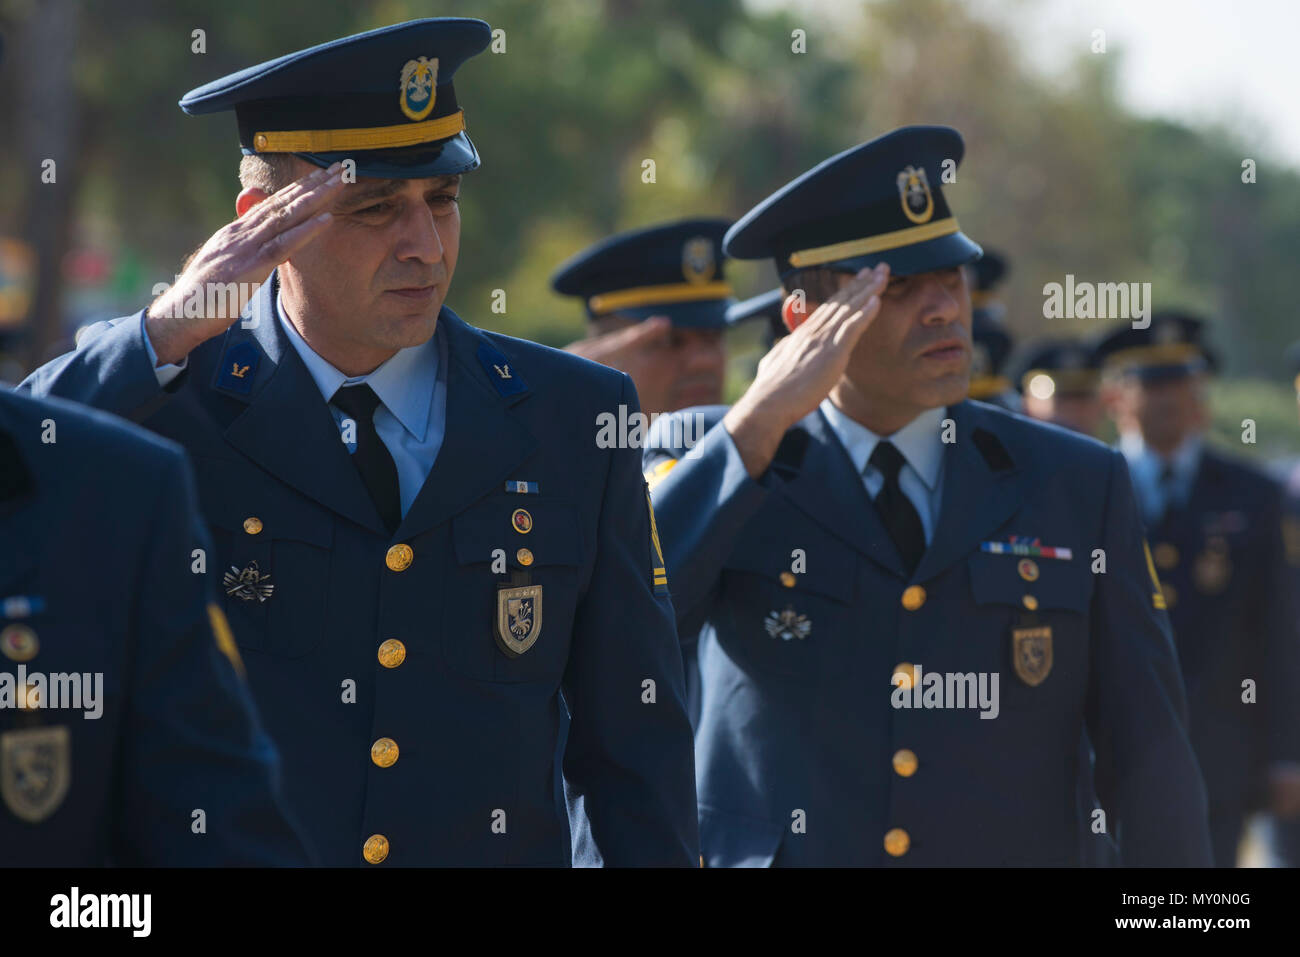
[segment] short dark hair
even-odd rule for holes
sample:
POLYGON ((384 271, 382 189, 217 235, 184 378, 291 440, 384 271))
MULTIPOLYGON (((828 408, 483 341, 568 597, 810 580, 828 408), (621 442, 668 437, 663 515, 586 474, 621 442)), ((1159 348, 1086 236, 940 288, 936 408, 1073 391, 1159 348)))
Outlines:
POLYGON ((271 194, 291 184, 296 179, 292 153, 269 152, 243 156, 239 168, 239 178, 242 189, 255 188, 271 194))
POLYGON ((806 299, 815 302, 825 302, 839 290, 841 283, 840 276, 844 275, 843 271, 820 266, 798 270, 784 279, 782 284, 787 294, 792 294, 799 290, 803 291, 806 299))

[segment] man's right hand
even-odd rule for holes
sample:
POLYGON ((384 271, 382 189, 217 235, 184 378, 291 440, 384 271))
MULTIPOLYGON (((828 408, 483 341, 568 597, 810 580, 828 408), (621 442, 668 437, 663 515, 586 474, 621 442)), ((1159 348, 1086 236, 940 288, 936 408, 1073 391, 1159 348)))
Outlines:
POLYGON ((217 314, 185 317, 185 302, 196 295, 206 311, 209 300, 207 289, 232 283, 256 286, 265 282, 271 272, 317 235, 330 222, 331 214, 321 210, 336 197, 342 183, 341 164, 336 163, 327 169, 316 170, 247 209, 242 216, 218 230, 190 261, 178 281, 149 307, 144 324, 160 366, 179 363, 198 345, 226 331, 240 316, 239 308, 226 308, 226 295, 212 296, 217 314))
POLYGON ((855 345, 879 312, 882 293, 889 280, 889 266, 884 262, 872 269, 864 269, 825 302, 819 305, 792 333, 779 341, 759 363, 757 374, 749 388, 723 419, 751 478, 758 478, 768 467, 786 431, 820 404, 844 373, 855 345))

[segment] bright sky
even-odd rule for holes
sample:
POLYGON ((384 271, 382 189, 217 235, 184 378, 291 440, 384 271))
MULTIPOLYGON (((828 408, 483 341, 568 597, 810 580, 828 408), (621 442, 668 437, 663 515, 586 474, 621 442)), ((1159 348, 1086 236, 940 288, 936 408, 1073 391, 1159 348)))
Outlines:
MULTIPOLYGON (((1003 24, 1020 38, 1019 47, 1027 62, 1050 76, 1061 70, 1079 52, 1089 52, 1094 28, 1105 30, 1107 54, 1121 57, 1120 89, 1127 106, 1142 114, 1167 116, 1195 125, 1221 124, 1241 133, 1247 144, 1259 144, 1261 152, 1300 168, 1300 0, 965 0, 982 19, 1003 24)), ((847 0, 746 0, 752 7, 806 10, 849 22, 858 21, 858 5, 847 0)))

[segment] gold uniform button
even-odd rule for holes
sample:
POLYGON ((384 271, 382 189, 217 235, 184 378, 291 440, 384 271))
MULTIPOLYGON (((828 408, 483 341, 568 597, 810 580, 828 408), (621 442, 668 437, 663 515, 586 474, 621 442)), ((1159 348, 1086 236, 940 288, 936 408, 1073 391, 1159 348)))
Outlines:
POLYGON ((1032 595, 1027 594, 1022 599, 1024 607, 1032 612, 1038 608, 1038 600, 1032 595))
POLYGON ((378 659, 382 666, 390 669, 398 667, 405 661, 406 653, 404 643, 396 639, 388 639, 379 646, 378 653, 378 659))
POLYGON ((400 544, 390 547, 386 554, 386 564, 389 569, 398 572, 406 570, 413 562, 413 551, 408 545, 400 544))
POLYGON ((911 749, 900 749, 893 754, 892 762, 893 768, 900 777, 911 777, 916 771, 919 763, 916 755, 911 749))
POLYGON ((248 535, 257 535, 262 531, 264 526, 260 518, 253 516, 245 519, 243 523, 243 528, 248 535))
POLYGON ((1155 564, 1161 569, 1168 570, 1175 568, 1179 560, 1179 552, 1176 546, 1168 543, 1158 543, 1153 550, 1155 564))
POLYGON ((900 857, 906 854, 910 847, 910 838, 907 832, 900 828, 893 828, 884 835, 884 847, 887 853, 894 857, 900 857))
POLYGON ((911 690, 914 682, 914 665, 909 662, 901 662, 895 666, 891 680, 891 684, 904 690, 911 690))
POLYGON ((255 134, 254 141, 255 148, 259 151, 263 151, 267 149, 268 141, 266 135, 262 133, 255 134))
POLYGON ((517 560, 520 565, 527 566, 531 565, 534 560, 533 554, 528 548, 520 548, 517 552, 517 560))
POLYGON ((382 768, 387 768, 395 764, 399 756, 399 749, 397 744, 392 738, 384 737, 373 742, 371 749, 371 756, 373 763, 382 768))
POLYGON ((795 586, 797 580, 795 575, 792 572, 784 571, 780 574, 779 579, 782 585, 788 588, 791 588, 795 586))
POLYGON ((372 864, 378 864, 385 860, 389 853, 389 841, 383 834, 374 834, 367 839, 363 847, 363 856, 366 861, 372 864))
POLYGON ((902 595, 902 606, 909 611, 914 611, 922 607, 926 599, 926 593, 924 588, 919 585, 915 585, 907 587, 902 595))
POLYGON ((21 624, 12 624, 0 631, 0 650, 6 658, 19 663, 30 661, 35 657, 39 650, 40 644, 35 632, 28 626, 21 624))

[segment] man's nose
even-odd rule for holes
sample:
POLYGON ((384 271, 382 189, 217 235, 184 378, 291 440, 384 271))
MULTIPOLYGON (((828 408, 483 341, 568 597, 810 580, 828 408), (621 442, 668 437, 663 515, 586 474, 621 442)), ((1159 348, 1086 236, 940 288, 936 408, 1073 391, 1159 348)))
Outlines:
POLYGON ((429 263, 440 262, 444 256, 444 248, 438 229, 437 219, 424 203, 411 204, 402 217, 400 237, 395 254, 397 259, 404 261, 413 260, 429 263))
POLYGON ((957 321, 962 313, 961 296, 966 294, 960 289, 955 290, 946 284, 937 275, 929 275, 924 278, 922 287, 924 323, 932 325, 947 324, 957 321))

